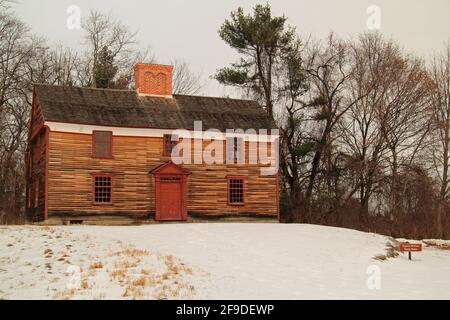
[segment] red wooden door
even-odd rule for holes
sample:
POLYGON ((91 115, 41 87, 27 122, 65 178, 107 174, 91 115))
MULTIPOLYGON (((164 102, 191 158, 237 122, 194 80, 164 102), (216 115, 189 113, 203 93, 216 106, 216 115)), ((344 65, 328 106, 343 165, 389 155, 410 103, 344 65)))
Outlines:
POLYGON ((182 181, 181 177, 160 177, 160 199, 158 199, 160 202, 160 220, 183 220, 182 211, 182 181))
POLYGON ((149 171, 155 176, 155 220, 180 220, 184 221, 188 220, 187 209, 187 195, 188 185, 187 187, 189 171, 177 165, 170 161, 169 161, 149 171))

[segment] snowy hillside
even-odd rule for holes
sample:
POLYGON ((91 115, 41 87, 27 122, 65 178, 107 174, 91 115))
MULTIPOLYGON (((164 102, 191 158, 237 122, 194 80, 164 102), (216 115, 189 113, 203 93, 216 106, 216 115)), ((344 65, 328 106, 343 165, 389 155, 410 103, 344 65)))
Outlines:
POLYGON ((216 223, 188 224, 184 223, 118 227, 76 226, 40 227, 36 226, 0 227, 0 299, 166 299, 341 299, 450 299, 450 251, 425 245, 423 253, 413 253, 413 261, 408 261, 407 254, 381 261, 372 257, 386 253, 386 246, 390 241, 387 237, 344 229, 310 225, 294 225, 263 223, 216 223))

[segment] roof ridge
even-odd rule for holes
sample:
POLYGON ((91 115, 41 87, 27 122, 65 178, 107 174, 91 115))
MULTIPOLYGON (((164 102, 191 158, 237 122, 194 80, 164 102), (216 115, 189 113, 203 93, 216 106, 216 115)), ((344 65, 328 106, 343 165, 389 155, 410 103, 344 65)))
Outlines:
MULTIPOLYGON (((117 92, 115 91, 124 92, 133 92, 139 94, 135 90, 131 89, 126 89, 104 88, 98 88, 78 86, 60 85, 40 83, 33 83, 34 86, 43 86, 52 87, 67 88, 82 89, 91 90, 104 91, 108 91, 117 92)), ((259 103, 255 100, 251 99, 235 98, 226 97, 210 96, 197 95, 181 94, 174 94, 171 96, 178 97, 188 97, 197 98, 212 99, 231 100, 236 101, 253 102, 257 104, 259 103)), ((146 95, 146 97, 155 98, 160 98, 156 96, 146 95)))
POLYGON ((194 95, 178 94, 173 94, 173 96, 181 96, 199 98, 216 99, 229 100, 238 101, 253 102, 258 103, 257 101, 252 99, 234 98, 227 97, 209 96, 194 95))
POLYGON ((33 83, 33 86, 42 86, 53 87, 66 88, 85 89, 89 90, 108 91, 115 91, 132 92, 136 92, 135 90, 129 89, 124 89, 104 88, 100 88, 86 87, 80 86, 60 85, 46 84, 40 83, 33 83))

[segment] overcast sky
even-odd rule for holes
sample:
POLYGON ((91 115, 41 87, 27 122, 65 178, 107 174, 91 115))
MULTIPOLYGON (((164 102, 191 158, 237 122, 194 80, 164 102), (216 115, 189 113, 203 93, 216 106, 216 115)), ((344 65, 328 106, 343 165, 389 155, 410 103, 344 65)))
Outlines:
MULTIPOLYGON (((248 13, 255 4, 266 2, 253 0, 240 1, 232 0, 168 0, 162 1, 142 0, 16 0, 15 11, 31 28, 34 33, 45 36, 52 43, 60 42, 69 46, 76 47, 80 45, 82 34, 81 30, 69 30, 66 26, 68 15, 65 10, 71 5, 77 5, 81 10, 82 17, 88 14, 91 9, 111 10, 112 14, 134 30, 139 30, 138 39, 143 47, 150 46, 159 63, 167 63, 173 58, 180 58, 186 60, 194 71, 201 72, 207 85, 204 91, 205 95, 220 96, 228 92, 209 77, 219 68, 234 60, 236 56, 230 48, 218 37, 217 30, 230 13, 241 5, 248 13)), ((317 37, 323 37, 331 31, 345 37, 367 31, 367 8, 371 5, 377 5, 381 11, 381 32, 396 39, 405 48, 427 58, 435 51, 444 50, 444 43, 450 39, 450 0, 277 0, 269 2, 275 15, 287 15, 289 24, 296 27, 301 36, 311 34, 317 37)))

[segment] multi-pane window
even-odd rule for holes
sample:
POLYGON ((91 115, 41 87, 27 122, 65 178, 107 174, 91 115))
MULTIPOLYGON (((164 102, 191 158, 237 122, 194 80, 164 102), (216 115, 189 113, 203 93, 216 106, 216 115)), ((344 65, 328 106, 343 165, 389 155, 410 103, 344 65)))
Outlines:
POLYGON ((242 138, 230 137, 231 138, 227 138, 226 146, 227 154, 227 162, 231 162, 234 163, 235 161, 240 162, 242 162, 243 158, 243 154, 244 142, 242 138))
POLYGON ((179 177, 162 177, 161 176, 160 181, 169 182, 174 182, 181 181, 181 178, 179 177))
POLYGON ((112 203, 112 176, 110 175, 102 175, 98 174, 100 175, 94 175, 93 178, 93 182, 94 203, 97 204, 108 204, 112 203))
POLYGON ((228 203, 231 205, 243 205, 245 202, 245 179, 242 177, 229 177, 228 180, 228 203))
POLYGON ((111 158, 112 156, 112 132, 110 131, 93 131, 93 157, 100 158, 111 158))
POLYGON ((166 156, 171 156, 173 148, 177 145, 178 141, 178 136, 169 134, 165 134, 163 137, 163 155, 166 156))

